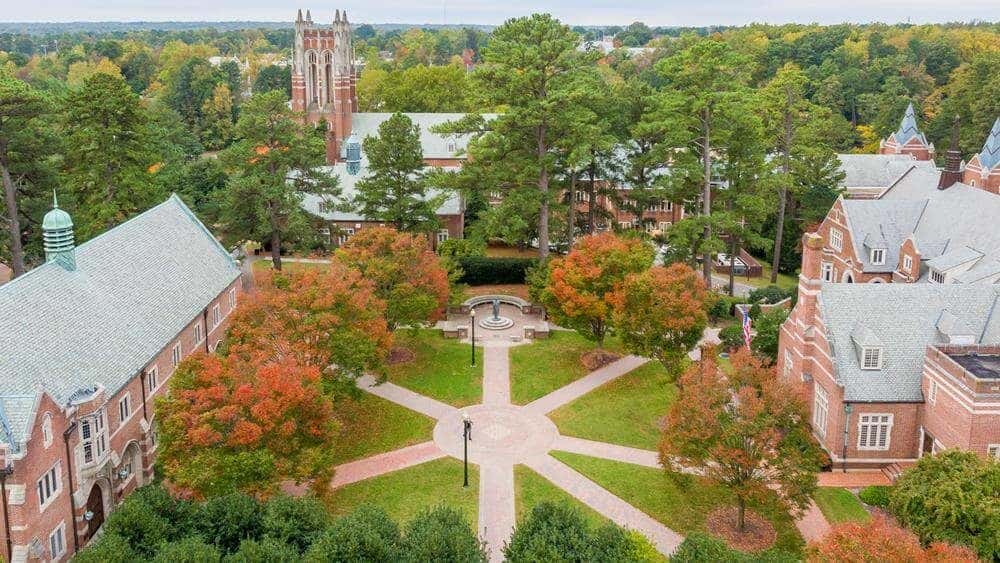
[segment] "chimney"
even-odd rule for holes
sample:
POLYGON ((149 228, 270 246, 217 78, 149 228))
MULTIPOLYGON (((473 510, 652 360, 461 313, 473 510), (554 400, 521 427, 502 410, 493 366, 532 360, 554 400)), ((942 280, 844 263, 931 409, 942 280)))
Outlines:
POLYGON ((962 180, 961 161, 961 155, 958 144, 959 140, 960 118, 956 115, 953 122, 951 143, 945 157, 945 165, 940 175, 938 187, 939 190, 944 190, 949 188, 962 180))
POLYGON ((802 264, 798 287, 798 296, 795 308, 795 316, 809 327, 818 313, 817 306, 818 294, 821 287, 821 262, 824 240, 817 232, 803 234, 802 242, 802 264))

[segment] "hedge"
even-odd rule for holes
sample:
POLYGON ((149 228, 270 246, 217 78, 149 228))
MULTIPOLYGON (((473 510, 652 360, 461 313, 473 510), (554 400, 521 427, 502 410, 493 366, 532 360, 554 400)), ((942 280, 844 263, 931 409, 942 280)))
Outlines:
POLYGON ((466 256, 458 259, 463 273, 459 281, 473 286, 478 285, 503 284, 525 284, 527 269, 534 267, 539 261, 533 258, 492 257, 481 256, 466 256))
POLYGON ((888 507, 891 487, 874 485, 865 487, 860 490, 859 495, 860 500, 869 505, 884 508, 888 507))

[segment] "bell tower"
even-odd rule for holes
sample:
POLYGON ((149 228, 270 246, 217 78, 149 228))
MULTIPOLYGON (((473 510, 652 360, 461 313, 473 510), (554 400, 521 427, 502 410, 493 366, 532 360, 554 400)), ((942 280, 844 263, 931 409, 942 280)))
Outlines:
POLYGON ((357 80, 351 41, 352 31, 345 12, 337 11, 330 27, 316 25, 312 20, 311 13, 307 10, 304 19, 299 9, 295 23, 292 76, 292 109, 305 114, 306 121, 313 124, 325 122, 327 128, 326 143, 328 162, 333 163, 343 160, 346 140, 351 132, 352 114, 357 111, 356 87, 357 80))

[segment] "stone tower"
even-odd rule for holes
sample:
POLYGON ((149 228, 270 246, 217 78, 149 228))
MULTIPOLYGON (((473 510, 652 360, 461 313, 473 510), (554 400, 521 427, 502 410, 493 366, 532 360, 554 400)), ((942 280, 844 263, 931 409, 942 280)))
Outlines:
POLYGON ((295 22, 292 75, 292 109, 304 113, 308 123, 326 122, 327 126, 327 162, 334 163, 344 158, 345 142, 351 133, 352 114, 357 111, 356 84, 357 80, 351 41, 351 30, 346 11, 337 10, 332 25, 328 27, 315 25, 308 10, 304 19, 300 9, 295 22))

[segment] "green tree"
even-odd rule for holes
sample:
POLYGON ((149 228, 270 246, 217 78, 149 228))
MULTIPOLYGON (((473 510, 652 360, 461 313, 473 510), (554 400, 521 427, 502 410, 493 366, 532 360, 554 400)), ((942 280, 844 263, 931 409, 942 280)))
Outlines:
POLYGON ((255 95, 244 105, 235 132, 238 140, 220 156, 230 173, 221 215, 228 235, 236 240, 260 240, 269 244, 274 268, 280 271, 282 243, 289 238, 302 237, 308 228, 308 223, 300 206, 302 195, 307 192, 329 197, 337 193, 337 180, 315 168, 324 162, 325 148, 322 138, 310 133, 288 106, 282 93, 273 91, 255 95))
POLYGON ((653 37, 653 32, 644 22, 636 21, 629 25, 621 32, 616 35, 615 39, 621 42, 624 47, 641 47, 646 45, 653 37))
POLYGON ((291 67, 281 67, 274 65, 269 65, 260 70, 253 84, 252 91, 257 94, 273 91, 279 91, 285 94, 286 98, 291 99, 291 67))
POLYGON ((98 541, 93 542, 73 556, 73 561, 85 563, 131 563, 141 559, 140 555, 134 551, 127 540, 118 535, 105 532, 98 541))
POLYGON ((900 523, 916 533, 924 544, 938 541, 971 547, 986 561, 1000 558, 1000 462, 969 451, 948 450, 938 454, 923 456, 914 467, 904 472, 890 492, 889 510, 900 523))
POLYGON ((216 85, 210 98, 205 101, 201 109, 203 117, 202 134, 202 139, 208 149, 218 149, 223 147, 231 140, 233 125, 233 110, 232 95, 228 86, 223 83, 216 85))
POLYGON ((754 319, 754 327, 757 332, 751 342, 751 348, 756 354, 769 359, 772 363, 777 360, 778 344, 781 324, 788 318, 788 310, 781 307, 777 307, 768 310, 754 319))
POLYGON ((194 531, 202 539, 225 553, 235 552, 239 547, 241 542, 246 539, 258 539, 263 531, 263 519, 261 503, 254 498, 242 493, 233 493, 225 495, 213 497, 199 504, 193 519, 194 531))
POLYGON ((163 544, 152 559, 153 563, 207 563, 220 561, 222 554, 216 547, 207 543, 199 537, 191 536, 176 541, 163 544))
POLYGON ((434 508, 424 510, 411 520, 406 526, 400 554, 403 560, 415 563, 429 561, 447 561, 457 563, 484 563, 488 560, 485 548, 478 538, 474 529, 459 510, 446 506, 439 506, 434 508))
POLYGON ((153 148, 157 145, 151 134, 148 116, 138 97, 121 78, 99 73, 87 78, 82 87, 69 95, 64 123, 66 146, 64 165, 66 182, 74 194, 78 207, 74 215, 78 241, 88 239, 124 221, 136 213, 146 209, 161 200, 164 195, 151 175, 151 167, 160 161, 153 148))
POLYGON ((302 559, 295 548, 268 537, 258 540, 243 540, 238 550, 224 557, 222 561, 226 563, 299 563, 302 559))
POLYGON ((396 113, 379 125, 377 137, 368 137, 362 142, 367 159, 369 174, 357 182, 357 191, 353 203, 363 216, 379 221, 391 223, 400 231, 434 232, 438 227, 437 211, 446 196, 442 194, 430 198, 424 173, 423 153, 420 141, 420 128, 402 113, 396 113))
POLYGON ((391 561, 399 559, 401 536, 398 526, 382 509, 369 505, 364 505, 336 521, 312 545, 303 558, 310 563, 330 563, 346 561, 391 561))
POLYGON ((301 553, 305 552, 323 533, 332 524, 329 514, 323 503, 317 497, 309 496, 296 498, 285 495, 279 495, 270 499, 265 503, 261 523, 263 536, 301 553))

